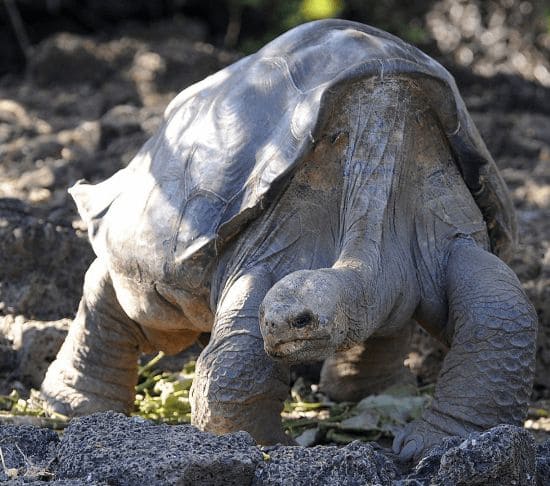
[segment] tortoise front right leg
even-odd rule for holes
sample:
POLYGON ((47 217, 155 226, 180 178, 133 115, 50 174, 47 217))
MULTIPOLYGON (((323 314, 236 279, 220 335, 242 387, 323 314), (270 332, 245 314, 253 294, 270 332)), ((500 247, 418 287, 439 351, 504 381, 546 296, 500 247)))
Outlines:
POLYGON ((260 444, 291 443, 292 439, 283 432, 280 413, 289 390, 289 371, 287 366, 270 358, 265 351, 258 320, 259 306, 271 285, 271 275, 259 267, 229 281, 218 306, 210 341, 197 361, 195 378, 191 390, 192 423, 200 429, 219 434, 242 430, 248 431, 260 444))
POLYGON ((394 452, 399 453, 402 460, 417 459, 432 446, 448 435, 466 436, 471 432, 483 430, 502 423, 521 425, 526 415, 534 374, 537 322, 536 312, 526 296, 515 274, 500 259, 479 247, 470 238, 458 238, 454 243, 448 260, 447 275, 447 294, 449 306, 449 325, 453 326, 450 350, 445 358, 437 383, 433 402, 420 419, 410 424, 394 439, 394 452))

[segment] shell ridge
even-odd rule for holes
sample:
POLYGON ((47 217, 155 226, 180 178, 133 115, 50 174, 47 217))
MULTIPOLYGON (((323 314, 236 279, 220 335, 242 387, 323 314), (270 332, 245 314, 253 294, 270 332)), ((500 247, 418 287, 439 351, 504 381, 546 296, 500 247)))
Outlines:
POLYGON ((296 91, 303 95, 307 93, 307 91, 304 91, 300 88, 299 88, 293 75, 288 64, 288 62, 284 57, 280 56, 275 56, 271 57, 264 58, 262 59, 270 61, 269 60, 274 62, 274 64, 279 65, 283 67, 286 74, 292 85, 296 91))

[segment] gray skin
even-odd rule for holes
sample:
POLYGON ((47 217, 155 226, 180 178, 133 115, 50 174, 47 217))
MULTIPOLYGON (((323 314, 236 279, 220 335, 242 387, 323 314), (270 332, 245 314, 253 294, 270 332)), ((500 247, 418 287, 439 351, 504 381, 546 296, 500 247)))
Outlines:
POLYGON ((520 424, 525 415, 533 377, 537 319, 514 273, 493 252, 504 255, 515 239, 515 221, 508 193, 465 109, 450 75, 430 58, 392 36, 360 24, 334 20, 306 24, 282 36, 262 50, 181 93, 166 110, 166 123, 127 167, 96 187, 79 182, 71 191, 87 224, 97 259, 87 272, 81 305, 68 336, 41 387, 50 409, 73 416, 108 409, 131 411, 139 353, 160 350, 173 354, 191 345, 202 332, 211 332, 211 340, 199 357, 191 397, 193 423, 202 429, 219 433, 247 429, 259 443, 293 442, 282 432, 280 414, 289 386, 289 365, 325 359, 320 386, 334 399, 357 399, 404 378, 403 362, 414 320, 449 347, 430 408, 396 437, 393 450, 404 460, 416 458, 447 435, 464 435, 502 423, 520 424))

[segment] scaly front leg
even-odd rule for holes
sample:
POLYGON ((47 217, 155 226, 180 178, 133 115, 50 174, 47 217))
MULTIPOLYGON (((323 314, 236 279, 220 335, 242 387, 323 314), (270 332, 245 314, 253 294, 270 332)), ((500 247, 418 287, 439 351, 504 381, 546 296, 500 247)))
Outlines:
POLYGON ((248 432, 261 444, 288 443, 293 441, 283 433, 280 414, 289 389, 289 372, 287 367, 266 355, 258 322, 258 308, 271 284, 270 275, 261 269, 256 269, 229 281, 217 308, 215 321, 210 342, 198 359, 195 378, 191 391, 192 423, 203 430, 221 434, 241 430, 248 432))
POLYGON ((537 315, 522 289, 517 277, 500 259, 480 248, 471 239, 461 238, 455 241, 449 257, 447 271, 447 293, 449 305, 449 325, 454 326, 450 350, 445 359, 438 379, 434 400, 421 419, 410 424, 395 439, 393 447, 403 461, 417 459, 445 436, 452 435, 466 436, 471 432, 483 430, 502 423, 521 425, 526 415, 534 374, 537 315))

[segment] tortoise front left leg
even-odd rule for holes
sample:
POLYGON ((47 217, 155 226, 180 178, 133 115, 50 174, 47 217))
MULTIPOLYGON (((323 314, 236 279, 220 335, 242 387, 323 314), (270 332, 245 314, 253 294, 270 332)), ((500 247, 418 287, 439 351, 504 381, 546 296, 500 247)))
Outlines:
POLYGON ((471 432, 483 430, 502 423, 521 425, 526 415, 534 374, 537 322, 536 312, 523 291, 521 285, 513 271, 498 258, 479 247, 471 239, 459 238, 454 243, 448 260, 447 275, 447 294, 449 306, 449 325, 454 326, 450 350, 445 359, 437 382, 435 395, 432 403, 421 419, 410 424, 395 438, 393 448, 403 461, 419 457, 444 437, 451 435, 466 436, 471 432))
POLYGON ((192 423, 201 429, 220 434, 241 430, 248 432, 261 444, 290 443, 291 439, 283 433, 280 414, 289 389, 289 369, 283 364, 275 361, 265 353, 258 320, 259 306, 271 285, 271 276, 267 271, 257 268, 229 281, 217 309, 210 342, 200 355, 196 367, 196 374, 191 391, 192 423))

